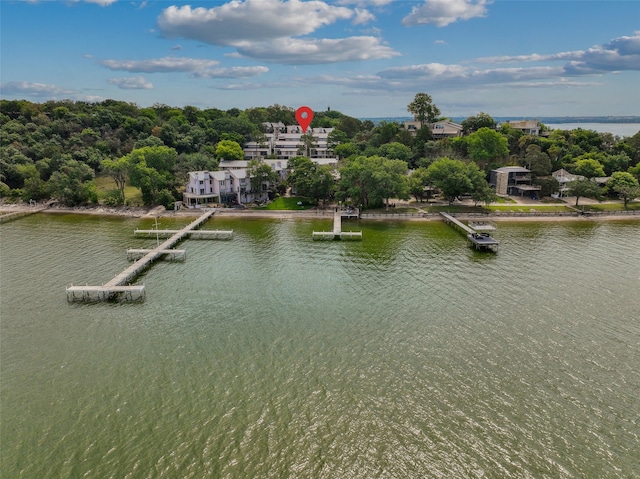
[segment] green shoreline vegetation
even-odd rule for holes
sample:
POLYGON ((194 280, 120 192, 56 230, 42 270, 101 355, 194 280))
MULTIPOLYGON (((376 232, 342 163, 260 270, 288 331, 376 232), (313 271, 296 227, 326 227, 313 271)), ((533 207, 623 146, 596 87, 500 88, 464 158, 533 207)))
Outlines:
MULTIPOLYGON (((401 207, 429 213, 446 207, 450 211, 495 213, 508 212, 558 212, 573 211, 600 212, 640 209, 640 133, 622 138, 589 130, 550 130, 541 124, 541 135, 530 135, 507 124, 500 125, 489 115, 483 112, 462 120, 463 137, 434 139, 429 125, 445 118, 428 94, 419 92, 407 107, 419 126, 413 133, 394 121, 362 121, 337 111, 315 112, 311 128, 332 128, 328 145, 338 159, 337 167, 319 166, 303 154, 310 144, 289 160, 287 180, 267 179, 272 200, 268 205, 248 205, 261 210, 304 210, 320 205, 352 205, 368 211, 384 211, 397 201, 401 207), (509 198, 496 196, 488 181, 492 170, 505 166, 524 166, 530 171, 533 183, 540 186, 540 199, 534 204, 511 203, 509 198), (568 192, 575 204, 550 199, 559 186, 551 172, 562 169, 582 179, 570 183, 568 192), (307 200, 288 199, 291 189, 307 200), (607 178, 597 185, 594 178, 607 178), (463 206, 458 199, 467 198, 463 206)), ((158 104, 146 108, 113 99, 100 102, 49 101, 40 104, 22 100, 0 100, 0 203, 57 201, 60 206, 146 207, 163 206, 170 210, 182 197, 189 171, 217 170, 221 161, 244 159, 243 145, 264 140, 264 123, 296 124, 294 108, 278 105, 240 110, 199 109, 189 105, 181 108, 158 104)), ((262 172, 259 159, 249 164, 248 172, 262 172)))

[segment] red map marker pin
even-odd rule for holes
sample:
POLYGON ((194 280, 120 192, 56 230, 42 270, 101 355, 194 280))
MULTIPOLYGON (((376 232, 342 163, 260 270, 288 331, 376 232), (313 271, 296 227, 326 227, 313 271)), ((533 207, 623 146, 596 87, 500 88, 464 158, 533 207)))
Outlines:
POLYGON ((303 130, 303 133, 306 133, 307 128, 308 128, 312 121, 314 116, 312 109, 306 106, 302 106, 296 110, 295 115, 296 119, 303 130))

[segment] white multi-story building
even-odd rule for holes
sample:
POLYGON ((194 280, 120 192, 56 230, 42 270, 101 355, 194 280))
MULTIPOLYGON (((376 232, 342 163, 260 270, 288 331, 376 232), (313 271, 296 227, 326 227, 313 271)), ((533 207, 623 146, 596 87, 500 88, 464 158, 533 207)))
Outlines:
POLYGON ((328 145, 328 137, 334 128, 319 128, 307 129, 307 134, 313 135, 314 141, 307 151, 307 145, 301 140, 304 133, 299 125, 286 126, 281 123, 265 123, 265 132, 263 138, 246 143, 243 149, 246 159, 250 160, 255 158, 264 159, 268 157, 274 157, 280 160, 286 160, 299 156, 305 156, 324 164, 337 163, 337 159, 328 145))
POLYGON ((193 208, 223 204, 241 204, 267 200, 269 185, 263 185, 260 191, 253 191, 245 168, 227 170, 211 171, 197 171, 189 173, 189 180, 183 194, 183 204, 188 207, 193 208))
MULTIPOLYGON (((189 173, 189 179, 183 195, 184 206, 197 207, 204 205, 227 204, 242 204, 263 201, 268 199, 272 185, 264 184, 259 191, 253 191, 248 173, 248 165, 251 160, 237 160, 233 161, 222 161, 219 165, 219 171, 197 171, 189 173)), ((262 161, 269 165, 278 175, 279 182, 285 181, 287 174, 287 160, 267 159, 262 161)))
POLYGON ((264 137, 258 141, 246 142, 244 149, 245 160, 221 161, 218 171, 198 171, 189 173, 189 179, 183 195, 184 204, 189 207, 198 207, 204 205, 227 204, 242 204, 266 200, 272 185, 263 185, 262 191, 252 191, 249 177, 247 173, 249 162, 254 159, 258 159, 269 165, 279 176, 280 181, 286 180, 288 159, 304 155, 319 164, 337 165, 338 160, 328 146, 328 136, 334 128, 314 128, 306 131, 314 137, 314 143, 307 148, 302 139, 303 133, 302 128, 296 125, 286 126, 281 123, 266 123, 264 137))

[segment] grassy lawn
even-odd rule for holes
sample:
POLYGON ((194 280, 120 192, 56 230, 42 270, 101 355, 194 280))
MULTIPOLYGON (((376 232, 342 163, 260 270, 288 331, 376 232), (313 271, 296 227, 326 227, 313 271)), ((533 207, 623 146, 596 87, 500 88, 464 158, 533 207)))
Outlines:
MULTIPOLYGON (((95 182, 98 193, 99 202, 103 200, 109 191, 117 189, 114 181, 110 176, 104 175, 100 175, 95 177, 95 182)), ((141 191, 137 188, 126 184, 125 189, 125 200, 130 203, 131 206, 143 206, 141 191)))
POLYGON ((437 213, 441 212, 450 213, 488 213, 487 209, 481 206, 476 207, 467 205, 432 205, 422 209, 426 211, 432 213, 437 213))
POLYGON ((530 212, 532 211, 544 213, 545 212, 549 213, 554 212, 568 212, 573 210, 566 205, 556 204, 540 204, 530 205, 514 204, 509 206, 503 205, 490 205, 487 209, 494 212, 504 211, 505 212, 530 212))
MULTIPOLYGON (((587 211, 621 211, 625 209, 622 202, 618 203, 607 203, 599 204, 579 205, 578 208, 587 211)), ((634 201, 627 204, 627 210, 640 210, 640 201, 634 201)))
MULTIPOLYGON (((365 213, 386 214, 399 214, 418 213, 422 212, 417 208, 408 206, 408 207, 384 208, 385 207, 364 210, 365 213)), ((425 203, 424 210, 428 209, 425 203)))
POLYGON ((257 207, 254 209, 261 210, 306 210, 315 207, 315 202, 309 198, 299 197, 278 197, 273 201, 265 206, 257 207), (298 201, 302 203, 301 205, 298 205, 298 201))

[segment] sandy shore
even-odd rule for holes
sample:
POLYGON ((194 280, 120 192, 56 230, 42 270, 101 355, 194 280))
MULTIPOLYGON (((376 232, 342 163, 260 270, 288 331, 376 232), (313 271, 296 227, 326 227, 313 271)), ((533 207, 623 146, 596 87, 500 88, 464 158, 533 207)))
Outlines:
MULTIPOLYGON (((40 211, 47 214, 75 214, 105 216, 113 216, 137 218, 154 217, 197 217, 203 212, 199 209, 185 209, 177 211, 169 211, 162 207, 149 208, 141 207, 78 207, 74 208, 54 206, 40 211)), ((640 213, 632 214, 612 211, 605 214, 579 215, 527 214, 518 213, 517 216, 506 213, 501 213, 479 217, 461 213, 455 215, 458 219, 465 220, 484 219, 495 222, 548 222, 587 221, 640 220, 640 213)), ((218 208, 215 216, 245 218, 288 219, 332 219, 334 211, 331 207, 320 210, 312 209, 302 211, 264 210, 243 210, 231 208, 218 208)), ((398 213, 363 213, 363 219, 370 221, 438 221, 443 219, 437 214, 422 215, 416 211, 415 215, 398 213)), ((0 216, 9 214, 33 212, 41 208, 22 204, 0 204, 0 216)))

